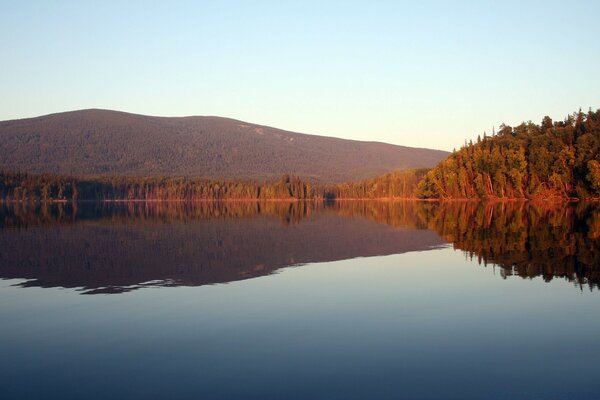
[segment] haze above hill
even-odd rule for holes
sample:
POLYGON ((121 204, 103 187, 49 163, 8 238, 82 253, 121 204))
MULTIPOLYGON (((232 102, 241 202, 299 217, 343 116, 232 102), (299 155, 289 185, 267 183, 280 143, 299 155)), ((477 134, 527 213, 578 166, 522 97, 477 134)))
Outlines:
POLYGON ((376 142, 366 142, 297 133, 220 117, 154 117, 107 110, 92 109, 54 114, 33 118, 0 122, 0 170, 64 174, 83 176, 102 175, 181 176, 208 178, 274 179, 288 173, 325 182, 339 182, 368 178, 394 170, 427 167, 432 167, 449 154, 443 151, 408 147, 376 142))

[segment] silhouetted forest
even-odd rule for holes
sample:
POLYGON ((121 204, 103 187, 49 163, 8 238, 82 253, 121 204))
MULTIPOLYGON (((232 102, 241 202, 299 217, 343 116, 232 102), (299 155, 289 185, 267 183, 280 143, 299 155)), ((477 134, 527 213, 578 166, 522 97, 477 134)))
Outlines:
POLYGON ((546 198, 596 198, 600 197, 600 109, 595 112, 590 111, 586 114, 579 112, 569 116, 563 121, 553 122, 549 117, 545 117, 539 126, 531 122, 514 127, 501 125, 500 130, 466 145, 441 162, 426 175, 419 185, 418 196, 422 198, 546 198))

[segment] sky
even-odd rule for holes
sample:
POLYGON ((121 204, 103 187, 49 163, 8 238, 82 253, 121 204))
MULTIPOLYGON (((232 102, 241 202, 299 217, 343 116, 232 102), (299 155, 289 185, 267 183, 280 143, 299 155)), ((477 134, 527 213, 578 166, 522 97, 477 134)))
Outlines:
POLYGON ((157 116, 217 115, 304 133, 450 150, 503 123, 513 126, 528 120, 539 123, 546 114, 559 121, 576 110, 600 109, 600 1, 258 1, 16 1, 0 0, 0 121, 87 108, 103 108, 157 116))

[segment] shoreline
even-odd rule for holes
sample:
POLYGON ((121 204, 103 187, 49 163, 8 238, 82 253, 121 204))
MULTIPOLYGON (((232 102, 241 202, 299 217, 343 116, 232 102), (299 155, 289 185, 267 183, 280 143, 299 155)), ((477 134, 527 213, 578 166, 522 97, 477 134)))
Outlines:
POLYGON ((476 202, 489 203, 524 203, 528 202, 536 204, 544 203, 546 204, 567 203, 590 202, 600 202, 600 198, 564 198, 560 197, 540 198, 483 198, 436 198, 392 197, 362 198, 335 198, 331 199, 320 197, 307 199, 285 198, 257 199, 253 198, 243 198, 237 199, 233 198, 215 199, 97 199, 80 199, 76 200, 68 199, 55 199, 44 201, 38 199, 24 200, 12 200, 0 199, 0 204, 63 204, 86 203, 186 203, 272 203, 320 202, 360 202, 364 201, 389 202, 403 202, 464 203, 476 202))

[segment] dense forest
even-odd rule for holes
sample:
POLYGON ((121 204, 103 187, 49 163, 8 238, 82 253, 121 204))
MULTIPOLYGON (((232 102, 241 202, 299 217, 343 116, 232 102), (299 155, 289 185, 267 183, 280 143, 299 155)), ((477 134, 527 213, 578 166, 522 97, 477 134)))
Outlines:
POLYGON ((357 182, 350 182, 334 185, 330 185, 323 187, 320 191, 325 198, 332 199, 366 199, 389 198, 400 198, 404 199, 415 198, 416 189, 419 183, 427 173, 429 169, 413 169, 404 171, 397 171, 373 178, 364 180, 357 182))
POLYGON ((467 144, 432 169, 419 184, 417 195, 422 198, 437 198, 441 199, 464 198, 600 198, 600 109, 595 112, 590 111, 586 114, 579 112, 569 116, 563 121, 553 122, 549 117, 545 117, 539 126, 531 122, 523 123, 516 127, 501 125, 498 132, 493 132, 492 136, 479 137, 476 142, 467 144))
POLYGON ((278 181, 263 183, 252 181, 217 180, 159 177, 101 177, 85 179, 47 174, 7 173, 0 172, 0 200, 37 202, 60 201, 95 200, 111 201, 118 200, 156 200, 169 201, 173 200, 190 201, 215 200, 278 200, 343 199, 408 198, 413 198, 418 183, 426 173, 426 169, 393 172, 371 179, 334 185, 321 185, 290 175, 284 175, 278 181))
POLYGON ((168 201, 175 200, 190 201, 213 200, 238 200, 307 199, 315 197, 315 190, 311 184, 294 176, 284 175, 279 181, 267 183, 259 183, 252 181, 230 181, 201 179, 156 177, 102 177, 85 179, 47 174, 7 173, 0 172, 0 200, 33 202, 95 200, 111 201, 116 200, 154 200, 168 201))

